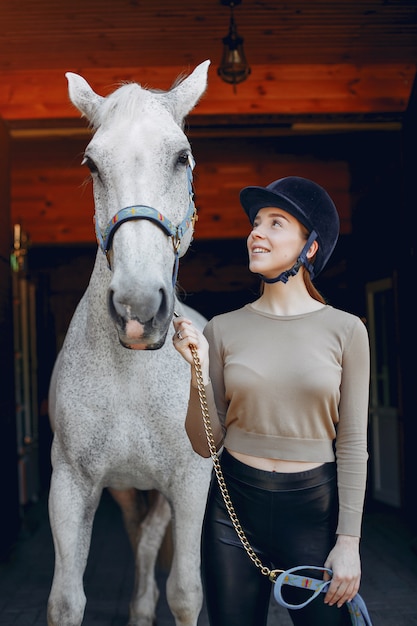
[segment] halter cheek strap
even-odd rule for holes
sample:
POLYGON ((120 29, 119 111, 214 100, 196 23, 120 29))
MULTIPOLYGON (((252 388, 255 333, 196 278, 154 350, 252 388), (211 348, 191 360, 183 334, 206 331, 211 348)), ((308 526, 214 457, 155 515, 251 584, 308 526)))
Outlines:
POLYGON ((260 276, 264 282, 270 284, 275 283, 280 281, 287 284, 289 277, 296 275, 302 265, 306 267, 310 274, 312 279, 314 276, 314 266, 308 261, 307 257, 307 253, 310 248, 312 243, 316 240, 317 234, 314 229, 310 234, 305 245, 302 250, 294 265, 289 269, 283 272, 275 278, 267 278, 260 274, 260 276))
POLYGON ((144 205, 137 205, 126 207, 118 211, 109 222, 105 229, 101 230, 95 218, 95 229, 97 241, 100 248, 106 256, 110 268, 110 263, 109 254, 111 250, 112 241, 116 230, 126 221, 134 219, 145 219, 153 222, 159 226, 168 236, 172 238, 175 256, 173 275, 173 284, 175 285, 177 277, 181 247, 181 240, 190 227, 194 227, 195 222, 197 218, 196 208, 194 202, 193 178, 192 174, 195 164, 193 157, 189 154, 187 169, 187 180, 189 196, 189 204, 186 216, 180 224, 176 226, 171 221, 158 211, 152 207, 144 205))

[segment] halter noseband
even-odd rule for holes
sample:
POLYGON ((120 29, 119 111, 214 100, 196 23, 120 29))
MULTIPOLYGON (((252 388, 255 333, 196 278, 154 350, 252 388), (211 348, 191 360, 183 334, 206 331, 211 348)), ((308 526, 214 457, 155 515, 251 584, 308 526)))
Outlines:
POLYGON ((102 232, 95 218, 95 228, 97 241, 100 248, 106 256, 110 268, 110 262, 109 255, 114 234, 118 227, 126 221, 134 219, 146 219, 151 221, 161 227, 168 236, 172 238, 175 256, 175 261, 173 273, 173 285, 175 285, 178 272, 180 247, 182 238, 191 226, 194 226, 197 216, 194 202, 193 179, 192 172, 195 166, 195 162, 192 155, 188 155, 187 176, 189 199, 189 204, 187 214, 180 224, 176 226, 162 214, 152 207, 144 205, 137 205, 126 207, 118 211, 109 222, 106 228, 102 232))

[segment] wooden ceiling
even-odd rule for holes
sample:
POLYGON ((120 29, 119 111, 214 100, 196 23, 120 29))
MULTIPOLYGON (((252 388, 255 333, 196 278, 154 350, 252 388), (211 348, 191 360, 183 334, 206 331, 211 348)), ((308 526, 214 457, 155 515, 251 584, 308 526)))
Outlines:
POLYGON ((204 59, 211 59, 208 91, 195 110, 193 122, 201 128, 214 126, 221 132, 233 128, 240 134, 253 125, 275 132, 280 129, 328 126, 388 125, 399 123, 408 104, 417 68, 417 2, 412 0, 244 0, 233 9, 238 31, 244 39, 244 47, 251 70, 249 78, 234 89, 216 76, 222 50, 222 38, 227 34, 230 10, 218 0, 27 0, 0 0, 0 113, 15 136, 30 132, 54 133, 53 129, 81 127, 78 112, 69 104, 64 73, 69 70, 82 74, 100 94, 105 95, 120 81, 133 80, 152 87, 168 89, 179 73, 191 70, 204 59))
MULTIPOLYGON (((297 172, 320 182, 334 195, 342 218, 343 233, 350 232, 350 185, 348 161, 340 155, 311 157, 305 154, 306 134, 323 149, 327 138, 340 145, 340 132, 359 131, 361 142, 380 134, 372 131, 399 131, 410 100, 417 68, 417 0, 244 0, 233 9, 238 32, 244 39, 244 48, 252 72, 235 90, 216 75, 222 52, 222 40, 228 32, 230 8, 214 0, 0 0, 0 113, 11 139, 11 221, 22 225, 33 245, 94 243, 92 197, 80 183, 86 176, 80 157, 86 143, 87 125, 69 101, 65 71, 81 73, 98 93, 106 95, 121 82, 132 80, 153 88, 168 89, 180 73, 187 72, 206 59, 211 59, 207 92, 190 115, 187 127, 198 162, 198 238, 246 237, 246 223, 242 220, 237 191, 248 181, 256 185, 294 170, 293 142, 303 142, 303 156, 297 156, 297 172), (285 149, 274 138, 286 134, 293 147, 285 149)), ((353 132, 344 139, 357 139, 353 132)))

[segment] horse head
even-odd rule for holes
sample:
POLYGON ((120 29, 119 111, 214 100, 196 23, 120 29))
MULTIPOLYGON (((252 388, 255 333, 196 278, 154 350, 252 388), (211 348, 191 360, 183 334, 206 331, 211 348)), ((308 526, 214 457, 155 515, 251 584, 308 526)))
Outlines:
POLYGON ((195 215, 192 186, 192 171, 194 163, 189 142, 183 130, 184 120, 206 89, 209 61, 204 61, 187 77, 176 81, 169 91, 150 90, 136 83, 125 84, 106 97, 96 94, 84 78, 76 74, 67 73, 70 99, 74 105, 88 120, 93 130, 93 136, 85 151, 83 162, 90 171, 93 184, 96 232, 99 245, 104 253, 97 261, 101 273, 107 273, 107 306, 122 345, 132 349, 158 349, 164 344, 173 313, 175 298, 175 284, 179 258, 185 254, 192 239, 195 215))

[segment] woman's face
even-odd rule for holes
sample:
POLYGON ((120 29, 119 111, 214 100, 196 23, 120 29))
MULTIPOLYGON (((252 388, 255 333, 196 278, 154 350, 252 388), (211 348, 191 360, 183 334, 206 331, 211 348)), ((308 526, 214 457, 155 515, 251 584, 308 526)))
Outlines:
POLYGON ((252 230, 247 239, 250 272, 261 274, 267 278, 274 278, 282 272, 291 268, 296 261, 308 237, 307 231, 299 221, 286 211, 275 207, 266 207, 259 210, 255 218, 252 230))

